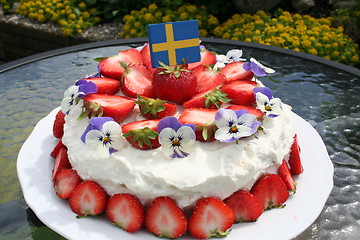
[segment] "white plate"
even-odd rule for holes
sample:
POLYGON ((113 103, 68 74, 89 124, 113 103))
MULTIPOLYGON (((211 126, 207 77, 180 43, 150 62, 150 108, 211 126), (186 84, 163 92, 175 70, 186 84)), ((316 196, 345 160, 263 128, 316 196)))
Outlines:
MULTIPOLYGON (((75 214, 71 211, 67 200, 62 200, 57 197, 52 186, 51 175, 54 161, 49 155, 57 141, 52 135, 52 127, 55 116, 59 109, 57 108, 39 122, 20 150, 17 162, 17 172, 26 202, 44 224, 68 239, 86 239, 90 240, 109 239, 154 239, 159 239, 145 230, 141 230, 135 233, 128 233, 116 227, 103 217, 88 217, 77 219, 75 214)), ((333 186, 333 166, 322 140, 314 128, 298 115, 293 114, 296 129, 301 150, 304 172, 295 178, 298 184, 298 189, 295 195, 290 197, 286 203, 286 207, 282 209, 274 209, 264 212, 256 222, 235 224, 232 231, 228 236, 226 240, 241 239, 290 239, 295 237, 305 230, 314 222, 321 212, 333 186)), ((180 239, 193 239, 188 234, 180 239)))

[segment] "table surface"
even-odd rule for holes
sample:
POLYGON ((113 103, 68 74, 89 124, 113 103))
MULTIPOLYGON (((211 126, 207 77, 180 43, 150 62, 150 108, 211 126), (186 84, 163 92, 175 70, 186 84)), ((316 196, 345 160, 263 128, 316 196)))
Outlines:
MULTIPOLYGON (((203 39, 203 43, 208 49, 223 54, 234 48, 242 49, 246 57, 253 57, 276 70, 275 74, 261 79, 282 101, 291 105, 294 111, 313 126, 322 137, 334 166, 334 187, 320 215, 315 222, 295 239, 360 239, 360 117, 360 70, 306 54, 279 48, 255 44, 215 39, 203 39)), ((0 66, 0 136, 0 239, 63 239, 42 223, 27 205, 23 197, 16 172, 16 161, 19 150, 37 122, 60 104, 64 91, 77 80, 96 71, 96 64, 94 58, 114 55, 120 50, 141 45, 146 39, 134 39, 130 40, 120 40, 80 45, 39 54, 0 66)))

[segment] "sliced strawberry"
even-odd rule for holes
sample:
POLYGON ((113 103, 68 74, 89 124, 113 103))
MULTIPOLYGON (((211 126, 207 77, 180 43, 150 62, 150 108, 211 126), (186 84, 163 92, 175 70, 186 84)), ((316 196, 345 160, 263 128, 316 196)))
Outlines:
POLYGON ((81 182, 81 180, 76 171, 72 169, 61 169, 56 175, 54 179, 54 188, 59 198, 64 199, 68 199, 77 185, 81 182))
POLYGON ((244 190, 240 190, 236 192, 235 192, 224 200, 224 203, 231 208, 235 215, 235 221, 236 223, 241 222, 251 222, 257 220, 259 216, 263 213, 263 208, 262 206, 256 198, 249 192, 244 190))
POLYGON ((203 198, 198 201, 195 206, 192 214, 189 220, 189 224, 188 229, 192 236, 202 239, 206 239, 212 237, 224 237, 231 231, 227 230, 232 226, 235 218, 233 211, 225 204, 220 200, 216 198, 212 197, 206 197, 208 198, 203 198))
POLYGON ((283 161, 279 168, 278 169, 277 174, 284 182, 286 186, 289 191, 293 191, 295 194, 296 190, 296 183, 293 178, 291 174, 290 170, 286 161, 284 159, 283 161))
POLYGON ((56 157, 58 153, 61 148, 65 147, 63 143, 62 144, 62 139, 60 139, 50 154, 51 157, 56 158, 56 157))
POLYGON ((145 219, 144 223, 146 227, 150 232, 159 237, 172 238, 177 238, 184 234, 187 228, 187 220, 185 215, 183 211, 176 203, 171 197, 162 196, 154 199, 145 214, 145 219))
POLYGON ((243 66, 244 62, 233 62, 228 64, 220 71, 225 75, 225 76, 228 82, 238 80, 250 80, 252 79, 254 75, 252 71, 251 70, 247 71, 243 69, 243 66))
POLYGON ((202 92, 197 94, 189 100, 183 103, 184 108, 202 108, 217 109, 221 107, 222 103, 226 103, 232 100, 228 98, 227 98, 225 93, 220 90, 221 85, 215 88, 204 92, 202 92))
POLYGON ((132 122, 126 124, 122 126, 122 129, 123 135, 129 143, 130 143, 136 148, 143 150, 154 149, 160 147, 160 144, 158 140, 159 133, 156 131, 158 123, 159 123, 160 119, 156 119, 152 120, 147 120, 132 122))
POLYGON ((260 110, 250 106, 236 105, 231 105, 227 107, 227 109, 231 109, 235 111, 240 110, 245 110, 249 112, 251 114, 257 117, 258 120, 263 118, 263 112, 260 110))
POLYGON ((217 110, 217 109, 192 108, 191 108, 188 108, 183 111, 179 118, 179 122, 183 124, 187 123, 196 125, 196 129, 195 133, 196 135, 196 139, 199 141, 211 141, 215 140, 214 135, 216 128, 215 121, 215 117, 217 110))
POLYGON ((253 91, 253 90, 258 84, 254 81, 232 81, 228 83, 221 87, 221 90, 226 93, 228 98, 232 99, 230 103, 239 105, 252 106, 255 104, 255 97, 253 91))
POLYGON ((132 64, 143 64, 142 59, 142 57, 139 51, 135 49, 129 49, 120 52, 116 55, 111 57, 106 58, 100 61, 98 65, 99 69, 100 72, 103 76, 120 80, 122 75, 124 71, 124 68, 119 64, 124 61, 127 65, 132 64))
POLYGON ((115 95, 93 94, 89 94, 84 97, 85 105, 86 110, 88 115, 95 116, 103 116, 112 117, 116 122, 120 123, 131 113, 135 106, 135 101, 129 98, 121 96, 115 95))
POLYGON ((127 66, 123 64, 124 62, 122 64, 125 70, 122 76, 122 80, 121 89, 124 94, 130 97, 135 98, 137 94, 148 97, 154 97, 153 87, 152 86, 153 78, 153 74, 143 65, 129 65, 127 66))
POLYGON ((120 88, 120 84, 119 80, 114 79, 110 78, 102 77, 93 77, 91 78, 87 78, 84 80, 90 81, 97 85, 98 89, 97 94, 104 94, 113 95, 117 93, 118 92, 120 88))
POLYGON ((116 225, 128 232, 134 232, 138 230, 142 227, 144 219, 144 209, 142 204, 137 197, 131 194, 126 193, 114 194, 108 201, 106 208, 106 215, 108 219, 116 225))
POLYGON ((294 136, 294 141, 291 147, 289 159, 288 161, 290 168, 291 173, 295 175, 301 174, 303 171, 303 167, 301 162, 300 149, 299 145, 298 144, 297 135, 294 136))
POLYGON ((53 136, 57 138, 61 138, 62 137, 64 132, 63 129, 65 122, 65 114, 60 110, 59 110, 55 117, 55 119, 53 125, 53 136))
POLYGON ((213 68, 208 66, 202 65, 201 65, 193 69, 195 76, 197 80, 197 91, 200 92, 204 92, 213 89, 218 86, 225 83, 227 81, 224 75, 220 72, 212 69, 213 68))
POLYGON ((289 197, 289 193, 284 182, 278 175, 274 174, 267 174, 262 177, 255 183, 250 192, 254 195, 263 207, 265 209, 270 209, 274 207, 284 207, 283 203, 284 204, 289 197))
POLYGON ((188 69, 192 70, 201 65, 205 65, 209 66, 216 63, 216 58, 215 54, 214 54, 209 51, 205 49, 201 49, 200 54, 201 60, 199 62, 189 63, 188 65, 188 69))
POLYGON ((69 201, 70 207, 74 213, 78 214, 78 216, 89 216, 97 215, 101 214, 105 209, 107 200, 107 196, 105 192, 102 187, 95 182, 91 181, 85 181, 78 184, 71 195, 69 201))
POLYGON ((140 106, 139 107, 141 116, 142 116, 148 119, 158 119, 163 118, 167 116, 173 116, 176 112, 177 108, 176 105, 169 103, 165 100, 155 99, 144 97, 138 95, 137 97, 138 99, 135 103, 140 106))
POLYGON ((60 149, 55 159, 54 166, 52 174, 52 179, 54 180, 55 177, 60 170, 66 168, 71 168, 71 165, 69 161, 66 147, 65 146, 61 148, 60 149))
POLYGON ((153 74, 156 69, 157 68, 152 68, 150 52, 150 48, 148 42, 147 42, 143 48, 142 48, 140 52, 142 57, 143 63, 148 69, 152 74, 153 74))

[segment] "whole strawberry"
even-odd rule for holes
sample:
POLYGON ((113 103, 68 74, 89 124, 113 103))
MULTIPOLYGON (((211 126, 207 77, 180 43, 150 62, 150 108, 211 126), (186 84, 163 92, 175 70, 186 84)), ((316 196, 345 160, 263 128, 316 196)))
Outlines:
POLYGON ((161 62, 161 67, 155 70, 154 74, 153 87, 154 92, 157 98, 170 101, 176 103, 181 104, 186 101, 193 97, 197 92, 197 81, 195 76, 193 72, 188 69, 186 64, 179 65, 173 66, 168 66, 162 63, 161 62))

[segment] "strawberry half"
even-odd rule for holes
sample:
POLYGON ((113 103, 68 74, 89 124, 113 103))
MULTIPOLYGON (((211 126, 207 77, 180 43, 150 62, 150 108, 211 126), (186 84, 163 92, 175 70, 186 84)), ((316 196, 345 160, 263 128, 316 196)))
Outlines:
POLYGON ((153 87, 152 86, 153 78, 153 74, 143 65, 128 65, 124 62, 120 62, 122 66, 125 70, 122 76, 122 80, 121 89, 124 94, 130 97, 135 98, 137 94, 148 97, 154 97, 153 87))
POLYGON ((250 80, 252 79, 254 75, 252 71, 251 70, 247 71, 243 69, 243 66, 244 62, 233 62, 228 64, 223 68, 221 69, 221 73, 225 76, 228 82, 238 80, 250 80))
POLYGON ((253 115, 257 117, 256 118, 259 120, 263 119, 263 112, 260 110, 256 108, 250 106, 236 105, 231 105, 227 107, 227 109, 231 109, 235 111, 240 110, 244 110, 249 111, 247 112, 253 115))
POLYGON ((192 236, 202 239, 206 239, 212 237, 224 237, 231 231, 227 230, 232 226, 235 218, 233 211, 225 204, 220 200, 216 198, 212 197, 206 197, 208 198, 203 198, 198 201, 195 206, 192 214, 189 220, 189 224, 188 229, 192 236))
POLYGON ((207 50, 202 48, 200 51, 200 56, 201 58, 199 62, 189 63, 188 65, 188 69, 191 70, 192 70, 201 65, 205 65, 209 66, 216 63, 216 58, 215 54, 214 54, 207 50))
POLYGON ((140 52, 142 57, 143 63, 148 69, 152 74, 153 74, 156 69, 157 68, 152 68, 151 60, 150 51, 149 43, 147 42, 143 48, 142 48, 140 52))
POLYGON ((171 197, 162 196, 154 199, 145 214, 145 219, 144 223, 146 227, 150 232, 159 237, 172 238, 177 238, 184 234, 187 228, 187 220, 185 215, 183 211, 176 203, 171 197))
POLYGON ((57 138, 61 138, 62 137, 64 132, 63 128, 65 123, 65 114, 60 110, 59 110, 55 117, 55 119, 53 125, 53 136, 57 138))
POLYGON ((119 193, 121 194, 116 194, 111 197, 107 202, 106 209, 106 215, 108 219, 116 225, 128 232, 134 232, 138 230, 142 227, 144 219, 144 210, 142 204, 137 197, 131 194, 125 193, 119 193))
POLYGON ((86 108, 85 114, 91 116, 105 116, 113 118, 116 122, 120 123, 131 113, 135 106, 135 101, 129 98, 121 96, 115 95, 93 94, 89 94, 84 97, 85 105, 85 110, 86 108))
POLYGON ((214 89, 203 92, 197 94, 189 100, 183 103, 184 108, 200 108, 217 109, 221 107, 222 103, 226 103, 232 100, 228 98, 227 99, 227 94, 221 91, 220 88, 222 86, 219 86, 215 88, 214 89))
POLYGON ((300 148, 298 144, 297 135, 294 136, 294 141, 291 147, 289 159, 288 161, 290 168, 291 173, 295 175, 301 174, 303 172, 303 168, 300 155, 300 148))
POLYGON ((134 102, 139 106, 140 111, 140 115, 148 119, 159 119, 163 118, 167 116, 173 116, 176 112, 177 108, 175 104, 167 103, 167 101, 158 99, 155 99, 144 97, 137 95, 138 100, 134 102))
POLYGON ((126 124, 122 126, 122 129, 123 135, 129 143, 130 143, 136 148, 143 150, 154 149, 160 147, 160 144, 158 140, 159 133, 156 131, 158 123, 159 123, 160 119, 157 119, 153 120, 147 120, 132 122, 126 124))
POLYGON ((197 91, 200 92, 204 92, 213 89, 218 86, 225 83, 227 81, 225 77, 220 71, 214 70, 209 66, 203 65, 201 65, 193 69, 195 76, 197 80, 197 91))
POLYGON ((54 188, 59 198, 64 199, 68 199, 77 185, 81 182, 81 180, 76 171, 72 169, 61 169, 56 175, 54 179, 54 188))
POLYGON ((119 80, 114 79, 110 78, 102 77, 94 77, 90 78, 86 78, 85 80, 93 82, 98 88, 97 94, 105 94, 112 95, 116 94, 119 90, 120 88, 120 84, 119 80))
POLYGON ((66 148, 64 144, 62 143, 62 139, 60 139, 57 144, 56 144, 54 148, 50 154, 51 157, 56 158, 57 155, 60 149, 64 147, 66 148))
POLYGON ((60 148, 55 159, 54 166, 52 174, 52 179, 54 180, 55 177, 60 170, 66 168, 71 168, 71 165, 68 158, 67 150, 65 146, 64 146, 60 148))
POLYGON ((89 216, 98 215, 102 213, 105 209, 107 200, 107 196, 105 192, 102 187, 95 182, 91 181, 85 181, 78 184, 71 195, 69 201, 70 207, 74 213, 78 214, 78 216, 89 216))
POLYGON ((255 97, 253 91, 253 90, 258 84, 254 81, 231 81, 221 87, 221 91, 225 92, 226 93, 228 98, 232 99, 230 103, 239 105, 252 106, 255 104, 255 97))
POLYGON ((126 62, 127 65, 132 64, 143 64, 142 59, 142 57, 139 51, 135 49, 129 49, 118 53, 117 55, 110 57, 104 59, 99 62, 98 67, 100 72, 103 76, 119 80, 121 79, 122 75, 125 70, 124 69, 120 64, 122 62, 126 62))
POLYGON ((196 125, 196 129, 195 133, 196 135, 196 139, 199 141, 212 141, 216 139, 214 137, 216 128, 215 121, 215 117, 217 110, 217 109, 194 108, 187 108, 189 109, 185 109, 178 119, 180 123, 185 124, 185 123, 194 124, 196 125))
POLYGON ((270 209, 274 207, 283 207, 286 205, 283 205, 289 197, 289 193, 284 182, 278 175, 274 174, 267 174, 259 179, 252 188, 250 192, 253 194, 263 207, 265 209, 270 209))
POLYGON ((284 182, 286 186, 289 191, 293 191, 295 194, 296 190, 296 183, 293 178, 291 174, 290 170, 286 161, 284 160, 283 159, 282 163, 278 169, 277 174, 284 182))
POLYGON ((235 215, 235 223, 242 222, 251 222, 257 220, 259 217, 263 212, 263 207, 255 197, 255 196, 250 193, 250 192, 244 190, 240 190, 236 192, 235 192, 224 200, 224 203, 231 208, 235 215))

